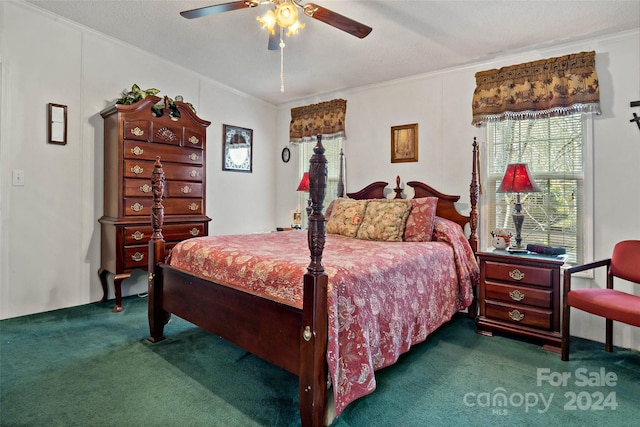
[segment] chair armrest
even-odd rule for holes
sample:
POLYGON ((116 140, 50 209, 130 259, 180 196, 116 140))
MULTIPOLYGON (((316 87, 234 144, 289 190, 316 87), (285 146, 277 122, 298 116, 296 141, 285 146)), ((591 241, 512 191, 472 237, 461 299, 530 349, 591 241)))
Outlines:
POLYGON ((589 263, 575 266, 568 268, 564 271, 564 282, 563 284, 565 299, 567 294, 571 289, 571 275, 575 273, 587 270, 593 269, 604 266, 609 266, 611 263, 611 259, 603 259, 605 260, 596 261, 589 263))

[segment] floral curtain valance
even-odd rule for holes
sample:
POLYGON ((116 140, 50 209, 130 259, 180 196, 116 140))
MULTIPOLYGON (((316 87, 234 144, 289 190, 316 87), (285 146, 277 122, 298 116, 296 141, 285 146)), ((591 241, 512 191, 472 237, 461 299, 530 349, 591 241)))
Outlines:
POLYGON ((478 126, 486 122, 499 121, 506 119, 523 119, 556 116, 580 112, 592 112, 600 114, 599 97, 599 84, 595 64, 595 51, 574 54, 480 72, 476 73, 476 88, 472 99, 473 125, 478 126))
POLYGON ((294 108, 291 109, 290 136, 290 143, 297 143, 315 140, 317 134, 322 134, 324 139, 329 139, 339 137, 346 137, 345 130, 346 104, 346 100, 342 99, 335 99, 330 101, 294 108))

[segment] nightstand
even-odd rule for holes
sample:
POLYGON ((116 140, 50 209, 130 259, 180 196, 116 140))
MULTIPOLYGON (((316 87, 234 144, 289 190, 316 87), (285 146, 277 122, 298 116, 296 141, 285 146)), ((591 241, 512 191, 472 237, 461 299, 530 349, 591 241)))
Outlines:
POLYGON ((497 251, 491 252, 481 252, 477 254, 480 265, 480 285, 478 298, 479 314, 476 320, 477 332, 492 337, 494 330, 543 342, 543 349, 559 353, 561 345, 560 311, 560 269, 565 260, 547 256, 526 254, 512 254, 506 251, 497 251))

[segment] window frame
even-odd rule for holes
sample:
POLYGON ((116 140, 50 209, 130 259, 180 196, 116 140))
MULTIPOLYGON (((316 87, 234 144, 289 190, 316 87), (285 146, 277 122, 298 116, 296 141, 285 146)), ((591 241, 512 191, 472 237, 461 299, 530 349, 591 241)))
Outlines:
MULTIPOLYGON (((583 146, 582 156, 583 166, 582 193, 583 199, 580 229, 576 232, 581 237, 578 242, 582 249, 582 260, 578 260, 577 264, 593 260, 594 248, 594 227, 593 222, 594 212, 593 153, 594 149, 593 136, 593 113, 576 113, 581 115, 583 146)), ((495 194, 488 194, 481 198, 480 207, 482 214, 480 220, 482 247, 491 248, 491 239, 492 221, 489 214, 495 211, 490 204, 495 200, 495 194)), ((489 143, 490 139, 489 127, 485 122, 484 127, 485 144, 481 145, 481 178, 482 188, 492 191, 492 181, 489 173, 491 160, 489 143)), ((593 271, 587 271, 576 275, 589 278, 593 276, 593 271)), ((512 220, 509 225, 509 229, 514 229, 512 220)))

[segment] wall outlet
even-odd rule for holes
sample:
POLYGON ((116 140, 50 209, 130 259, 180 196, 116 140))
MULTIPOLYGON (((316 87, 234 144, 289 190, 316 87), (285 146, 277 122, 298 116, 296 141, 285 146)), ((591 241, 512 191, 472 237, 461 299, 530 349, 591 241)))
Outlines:
POLYGON ((24 186, 24 179, 25 181, 24 174, 24 170, 20 170, 14 169, 12 172, 12 182, 13 186, 24 186))

